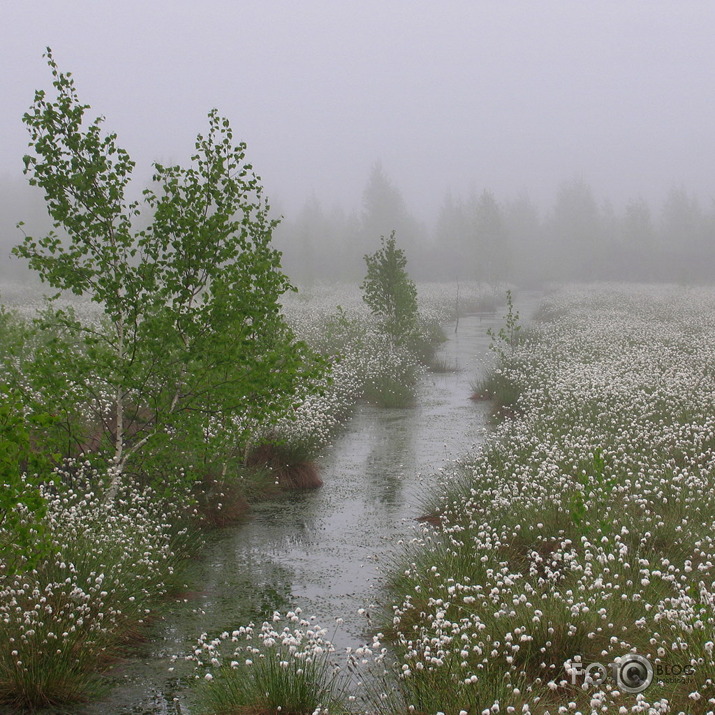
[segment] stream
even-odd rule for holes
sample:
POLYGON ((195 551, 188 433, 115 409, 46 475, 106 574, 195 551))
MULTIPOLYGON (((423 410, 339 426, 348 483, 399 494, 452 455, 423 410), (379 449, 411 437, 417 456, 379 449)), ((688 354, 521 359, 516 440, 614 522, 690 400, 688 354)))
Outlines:
MULTIPOLYGON (((189 590, 152 625, 147 641, 136 648, 133 656, 117 664, 108 676, 115 685, 106 698, 82 709, 84 715, 150 715, 191 713, 189 688, 185 685, 193 667, 183 659, 203 631, 213 634, 269 619, 274 610, 284 612, 300 606, 303 616, 315 615, 339 650, 370 641, 370 624, 357 610, 383 601, 381 568, 396 551, 398 541, 414 534, 422 503, 438 472, 482 441, 488 427, 489 403, 471 401, 472 385, 489 361, 487 328, 502 325, 501 308, 495 314, 460 317, 457 331, 453 322, 444 326, 446 341, 438 348, 437 359, 446 372, 426 372, 419 383, 414 408, 386 409, 361 403, 319 463, 324 486, 315 490, 289 493, 254 506, 246 522, 209 534, 205 548, 184 574, 189 590), (336 617, 345 621, 332 636, 336 617)), ((515 303, 523 318, 530 316, 536 303, 532 296, 524 295, 515 303)))

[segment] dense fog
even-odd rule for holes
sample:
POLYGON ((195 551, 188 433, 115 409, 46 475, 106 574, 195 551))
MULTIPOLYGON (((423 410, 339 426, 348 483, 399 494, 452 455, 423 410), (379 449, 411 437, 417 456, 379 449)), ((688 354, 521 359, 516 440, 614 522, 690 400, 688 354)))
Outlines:
MULTIPOLYGON (((548 207, 538 207, 527 191, 500 197, 488 188, 445 193, 438 212, 426 221, 418 219, 380 162, 374 163, 363 191, 348 208, 323 202, 316 194, 309 195, 301 209, 284 213, 274 234, 274 243, 283 253, 283 267, 293 281, 306 286, 318 282, 357 281, 364 275, 364 255, 375 250, 380 236, 395 231, 399 244, 406 250, 411 274, 418 280, 512 282, 525 286, 564 281, 621 280, 651 282, 704 283, 715 279, 715 206, 712 201, 705 204, 683 187, 673 187, 661 202, 653 204, 638 196, 617 207, 608 199, 598 196, 583 177, 564 179, 548 207)), ((9 256, 11 248, 21 240, 24 231, 36 235, 52 228, 40 193, 25 186, 20 178, 0 182, 0 214, 2 221, 0 279, 33 280, 23 262, 9 256), (15 224, 22 220, 26 225, 18 229, 15 224)))
POLYGON ((704 209, 696 197, 681 188, 673 188, 661 204, 653 206, 638 196, 617 209, 608 200, 597 197, 585 179, 575 177, 564 181, 547 210, 540 210, 526 192, 501 198, 487 188, 460 194, 446 193, 438 213, 427 223, 418 221, 409 210, 398 188, 391 182, 380 165, 375 164, 358 207, 348 214, 338 208, 325 207, 313 196, 296 216, 285 220, 276 233, 277 244, 283 251, 286 270, 300 281, 309 283, 323 276, 348 280, 356 278, 362 269, 360 255, 372 250, 378 236, 395 230, 403 246, 407 247, 412 272, 420 279, 447 280, 512 281, 526 286, 550 281, 617 280, 693 282, 711 281, 715 275, 715 212, 712 203, 704 209))
POLYGON ((36 89, 51 89, 51 78, 42 54, 50 44, 61 69, 74 74, 82 100, 91 105, 90 118, 101 114, 137 163, 133 191, 137 197, 150 179, 152 161, 188 163, 196 133, 206 130, 206 112, 214 106, 230 119, 282 221, 274 236, 287 272, 295 282, 353 280, 363 276, 363 255, 394 229, 417 279, 508 281, 527 284, 566 280, 708 281, 713 278, 715 234, 715 141, 711 130, 715 109, 708 87, 715 65, 711 36, 715 7, 709 2, 541 3, 402 2, 346 4, 312 0, 296 5, 278 2, 210 3, 199 13, 193 3, 123 3, 121 10, 104 4, 31 2, 6 8, 2 31, 4 104, 0 120, 0 278, 30 278, 23 265, 8 258, 9 249, 21 240, 20 219, 33 236, 50 228, 41 196, 27 188, 22 172, 28 134, 21 122, 36 89))

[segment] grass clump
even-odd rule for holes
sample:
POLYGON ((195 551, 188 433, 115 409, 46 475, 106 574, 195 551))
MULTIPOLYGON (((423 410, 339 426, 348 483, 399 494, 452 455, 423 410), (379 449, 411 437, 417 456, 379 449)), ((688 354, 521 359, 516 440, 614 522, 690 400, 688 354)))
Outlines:
POLYGON ((496 331, 489 327, 487 334, 491 339, 489 348, 496 358, 496 364, 488 371, 486 375, 472 385, 473 392, 471 399, 477 401, 492 401, 494 414, 499 417, 510 416, 518 412, 518 399, 525 386, 521 369, 520 353, 517 348, 525 342, 527 334, 520 322, 519 312, 515 310, 511 290, 506 290, 506 303, 507 311, 503 318, 503 325, 496 331))
POLYGON ((305 444, 280 442, 264 442, 251 450, 246 461, 248 467, 255 467, 266 470, 268 477, 273 481, 275 485, 285 489, 305 489, 316 488, 322 485, 317 466, 305 444))
POLYGON ((206 715, 227 715, 237 713, 284 713, 293 715, 344 712, 346 708, 348 677, 334 659, 334 647, 326 637, 326 630, 310 619, 301 618, 299 609, 283 617, 276 612, 271 622, 264 622, 258 629, 251 624, 213 638, 202 635, 192 656, 197 668, 197 712, 206 715))

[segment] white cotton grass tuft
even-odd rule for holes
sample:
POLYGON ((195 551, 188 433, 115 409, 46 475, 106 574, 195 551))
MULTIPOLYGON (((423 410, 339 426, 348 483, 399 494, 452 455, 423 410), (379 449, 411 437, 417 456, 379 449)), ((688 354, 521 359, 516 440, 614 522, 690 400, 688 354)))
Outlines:
POLYGON ((282 615, 276 612, 270 620, 257 627, 252 624, 233 630, 230 639, 212 638, 203 633, 192 655, 186 658, 195 662, 196 676, 203 684, 198 690, 199 712, 224 712, 250 708, 258 710, 296 712, 333 712, 332 708, 341 705, 346 699, 348 675, 335 658, 335 648, 327 636, 327 631, 312 618, 303 618, 300 609, 282 615))

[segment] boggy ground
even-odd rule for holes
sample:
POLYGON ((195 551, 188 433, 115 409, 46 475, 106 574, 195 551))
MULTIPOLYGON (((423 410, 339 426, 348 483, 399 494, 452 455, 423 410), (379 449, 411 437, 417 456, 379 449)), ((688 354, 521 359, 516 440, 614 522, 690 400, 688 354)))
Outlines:
POLYGON ((421 713, 715 713, 715 363, 715 290, 666 287, 594 286, 565 290, 545 301, 544 319, 496 369, 497 399, 512 407, 512 417, 503 421, 484 447, 447 476, 425 512, 441 515, 441 525, 407 548, 391 582, 396 604, 385 629, 398 654, 398 681, 392 700, 400 710, 421 713), (630 693, 610 676, 601 687, 584 683, 583 671, 590 663, 619 663, 632 652, 648 658, 655 671, 654 682, 641 693, 630 693))

